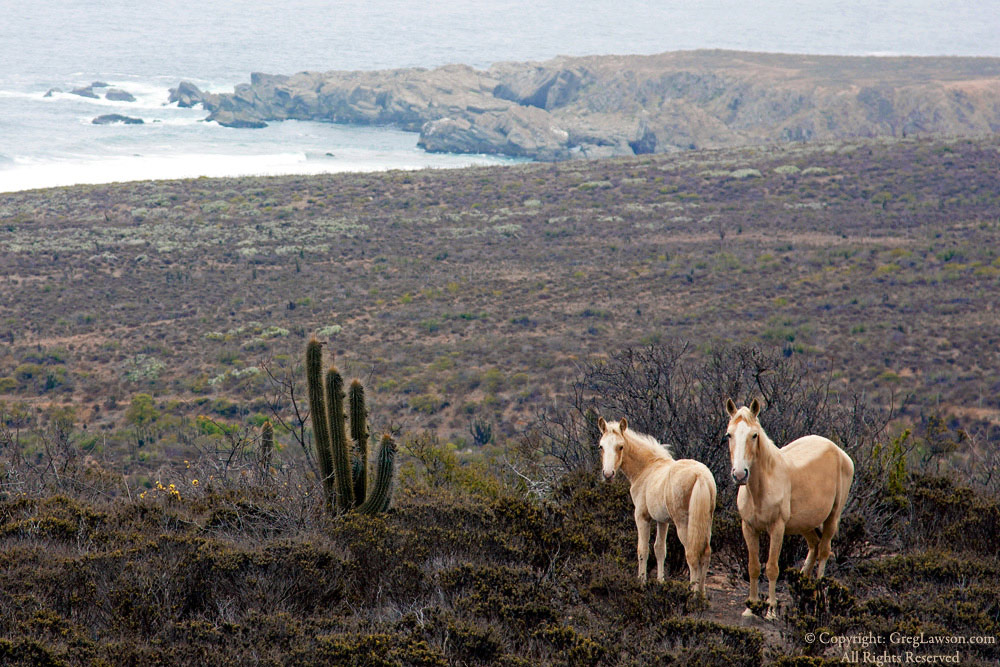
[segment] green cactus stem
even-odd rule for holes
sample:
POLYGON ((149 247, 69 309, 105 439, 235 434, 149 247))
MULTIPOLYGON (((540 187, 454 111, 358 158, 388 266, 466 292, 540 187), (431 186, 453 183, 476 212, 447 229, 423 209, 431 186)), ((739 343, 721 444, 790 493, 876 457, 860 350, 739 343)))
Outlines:
POLYGON ((331 366, 327 372, 326 390, 330 425, 330 441, 337 497, 336 505, 339 512, 345 512, 354 508, 353 483, 348 445, 346 419, 344 404, 345 395, 343 378, 335 367, 331 366))
POLYGON ((394 472, 394 461, 396 450, 396 444, 390 435, 386 434, 382 438, 376 457, 376 475, 371 493, 360 507, 360 511, 367 514, 373 514, 385 512, 388 508, 391 501, 394 472))
POLYGON ((330 442, 330 430, 323 384, 322 362, 322 344, 314 338, 307 343, 306 358, 306 370, 310 417, 312 424, 325 501, 328 509, 333 509, 336 490, 334 484, 334 474, 332 452, 330 442))
POLYGON ((362 384, 356 379, 351 382, 348 394, 348 400, 350 415, 350 422, 351 438, 354 443, 353 471, 354 497, 356 506, 361 506, 368 494, 368 462, 369 452, 368 443, 369 433, 367 419, 368 415, 365 403, 365 393, 362 384))

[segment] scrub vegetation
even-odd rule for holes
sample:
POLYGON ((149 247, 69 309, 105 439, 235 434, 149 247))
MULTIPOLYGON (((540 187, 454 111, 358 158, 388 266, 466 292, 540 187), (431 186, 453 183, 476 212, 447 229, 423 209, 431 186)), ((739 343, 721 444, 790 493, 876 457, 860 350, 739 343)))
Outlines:
MULTIPOLYGON (((6 664, 285 664, 430 665, 833 664, 847 651, 807 636, 998 636, 1000 380, 1000 189, 996 188, 1000 138, 874 141, 711 151, 497 168, 298 177, 217 179, 84 186, 0 195, 0 661, 6 664), (762 423, 779 445, 810 430, 832 438, 854 457, 858 472, 825 580, 796 576, 805 545, 785 544, 778 621, 744 620, 746 559, 722 437, 725 397, 763 399, 762 423), (627 484, 600 479, 593 426, 596 415, 620 418, 710 467, 719 485, 708 602, 687 590, 683 551, 673 534, 668 543, 668 582, 640 585, 634 574, 635 542, 627 484), (329 512, 309 414, 304 351, 315 336, 347 381, 357 376, 365 387, 372 469, 377 433, 398 441, 393 501, 385 512, 329 512)), ((869 646, 873 653, 961 654, 962 664, 996 664, 996 643, 946 647, 869 646)))

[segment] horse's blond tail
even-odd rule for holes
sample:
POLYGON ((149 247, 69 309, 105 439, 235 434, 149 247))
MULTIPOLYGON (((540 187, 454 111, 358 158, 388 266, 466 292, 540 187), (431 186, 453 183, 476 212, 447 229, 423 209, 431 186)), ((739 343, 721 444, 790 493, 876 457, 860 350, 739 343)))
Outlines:
POLYGON ((689 545, 688 549, 700 565, 700 572, 696 575, 703 593, 704 579, 707 573, 711 550, 710 544, 713 518, 716 501, 716 487, 710 472, 707 477, 700 475, 695 483, 689 500, 688 525, 687 532, 689 540, 689 545))

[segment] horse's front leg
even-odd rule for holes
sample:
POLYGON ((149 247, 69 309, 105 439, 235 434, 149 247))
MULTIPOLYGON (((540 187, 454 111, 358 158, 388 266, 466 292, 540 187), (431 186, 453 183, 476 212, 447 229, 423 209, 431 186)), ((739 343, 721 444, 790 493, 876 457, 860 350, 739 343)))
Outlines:
POLYGON ((637 550, 638 570, 638 577, 641 582, 645 583, 647 578, 646 571, 649 550, 650 524, 651 519, 638 511, 635 512, 635 520, 638 536, 637 550))
MULTIPOLYGON (((757 531, 744 520, 742 523, 742 531, 748 551, 748 571, 750 587, 749 596, 749 602, 758 602, 758 583, 760 572, 759 547, 759 537, 757 531)), ((753 616, 753 612, 749 608, 742 614, 745 616, 753 616)))
POLYGON ((669 527, 669 521, 659 522, 658 520, 656 534, 654 542, 654 552, 657 563, 657 578, 659 582, 664 582, 664 565, 666 553, 666 538, 669 527))
POLYGON ((777 604, 776 595, 776 585, 779 572, 779 559, 782 546, 785 528, 785 521, 778 520, 770 527, 769 534, 770 539, 768 560, 766 566, 766 572, 769 582, 769 586, 768 603, 769 607, 766 617, 769 621, 776 617, 776 608, 777 604))

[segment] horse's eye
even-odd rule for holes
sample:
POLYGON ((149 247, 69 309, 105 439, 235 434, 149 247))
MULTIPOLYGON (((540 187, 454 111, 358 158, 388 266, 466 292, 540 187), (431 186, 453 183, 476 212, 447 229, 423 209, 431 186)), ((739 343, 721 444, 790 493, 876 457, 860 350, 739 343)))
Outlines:
POLYGON ((722 436, 722 443, 725 444, 729 442, 731 438, 731 434, 727 433, 722 436))
POLYGON ((758 433, 754 432, 752 435, 752 438, 756 440, 758 437, 758 433))

